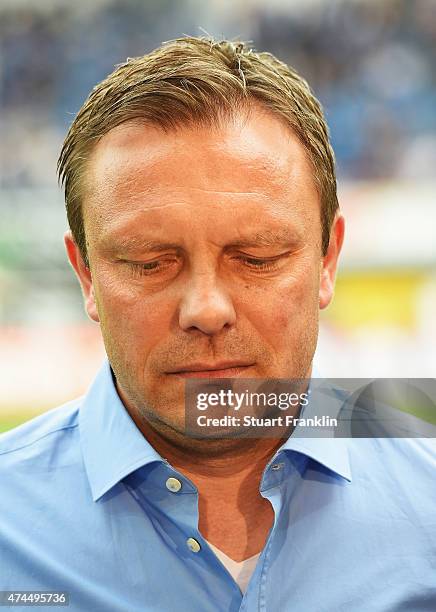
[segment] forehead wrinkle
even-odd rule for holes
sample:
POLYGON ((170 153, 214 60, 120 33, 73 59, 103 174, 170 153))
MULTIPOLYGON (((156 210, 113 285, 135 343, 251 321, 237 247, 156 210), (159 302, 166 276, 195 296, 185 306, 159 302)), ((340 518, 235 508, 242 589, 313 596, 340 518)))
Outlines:
POLYGON ((224 205, 236 205, 235 200, 239 201, 249 197, 252 202, 253 198, 260 203, 265 202, 269 204, 277 199, 271 194, 254 191, 223 191, 189 187, 177 187, 170 190, 151 188, 145 190, 126 192, 123 197, 117 198, 114 194, 112 207, 106 205, 112 200, 102 194, 97 194, 94 200, 97 206, 90 206, 94 211, 93 217, 99 218, 98 207, 99 202, 105 204, 104 221, 106 225, 118 217, 121 213, 125 221, 140 219, 141 215, 147 215, 157 211, 168 209, 197 207, 202 205, 202 201, 197 199, 190 199, 190 194, 200 195, 204 193, 207 198, 207 204, 217 210, 224 205), (210 200, 210 196, 215 196, 219 199, 210 200))
POLYGON ((291 160, 285 155, 285 161, 281 155, 266 155, 249 159, 244 154, 242 159, 236 157, 232 172, 221 175, 214 163, 210 167, 211 159, 200 174, 186 177, 186 182, 195 183, 182 185, 174 184, 178 174, 174 160, 166 164, 168 149, 162 155, 158 152, 143 151, 134 165, 130 165, 132 157, 122 158, 128 147, 121 154, 120 164, 114 174, 110 159, 100 159, 100 163, 94 158, 88 166, 88 179, 91 179, 90 171, 94 170, 92 180, 87 180, 87 200, 96 200, 96 209, 101 202, 105 207, 106 218, 112 217, 114 212, 131 204, 137 206, 144 205, 146 199, 148 208, 160 209, 182 203, 161 203, 162 197, 170 197, 170 192, 188 194, 202 193, 215 196, 240 198, 247 197, 259 197, 263 199, 286 199, 285 192, 291 195, 292 184, 299 183, 300 178, 294 169, 297 159, 291 160), (258 182, 262 190, 250 189, 252 181, 258 182), (217 185, 217 189, 213 184, 208 188, 211 178, 217 185), (159 200, 154 206, 151 201, 155 198, 159 200), (228 179, 233 185, 229 191, 228 179), (261 176, 266 176, 269 180, 263 181, 261 176), (221 180, 223 189, 218 189, 221 180), (194 185, 198 179, 200 186, 194 185), (164 163, 162 167, 161 158, 164 163))
POLYGON ((180 167, 186 166, 184 179, 188 181, 193 178, 204 184, 199 187, 192 185, 192 189, 202 189, 206 191, 231 192, 227 189, 207 189, 206 183, 211 180, 235 183, 239 177, 242 183, 234 192, 250 194, 253 190, 244 188, 243 184, 255 180, 262 182, 262 177, 267 177, 271 187, 275 183, 281 185, 292 177, 298 151, 287 151, 288 146, 277 152, 253 150, 250 142, 231 142, 236 135, 232 134, 218 143, 209 143, 203 139, 199 139, 197 133, 193 151, 186 153, 186 142, 168 142, 163 134, 155 149, 153 143, 145 144, 139 151, 132 149, 132 143, 128 142, 119 147, 109 140, 105 142, 105 136, 96 146, 87 165, 88 179, 88 193, 110 190, 122 196, 127 191, 153 192, 156 185, 163 186, 167 184, 173 188, 181 172, 180 167), (188 176, 190 168, 199 169, 199 162, 202 167, 194 176, 188 176), (117 164, 115 177, 113 170, 114 154, 117 164), (220 164, 226 161, 224 173, 220 164), (209 159, 205 152, 211 154, 209 159))
MULTIPOLYGON (((189 212, 191 206, 197 207, 199 202, 181 201, 174 201, 145 207, 140 194, 132 194, 132 202, 138 200, 140 207, 129 210, 125 200, 120 206, 111 209, 110 214, 99 215, 96 209, 93 218, 97 239, 103 244, 112 240, 128 240, 128 233, 142 225, 141 218, 145 220, 154 211, 177 208, 189 212)), ((300 238, 293 223, 294 215, 293 207, 286 211, 286 218, 291 225, 281 228, 250 232, 245 222, 245 230, 241 231, 236 239, 228 241, 234 246, 252 244, 263 246, 271 246, 278 243, 293 243, 300 238)), ((266 221, 268 217, 276 223, 282 223, 285 203, 255 192, 250 192, 249 196, 258 196, 262 200, 267 200, 268 206, 259 217, 256 224, 266 221)), ((222 202, 215 203, 208 201, 209 208, 219 214, 222 202)), ((238 211, 243 214, 243 208, 233 207, 232 210, 235 215, 238 211)), ((246 196, 245 192, 236 194, 241 197, 246 196)), ((251 224, 249 218, 245 221, 251 224)), ((231 191, 230 196, 235 195, 231 191)), ((140 241, 144 242, 143 236, 140 241)), ((162 243, 168 240, 161 240, 162 243)))

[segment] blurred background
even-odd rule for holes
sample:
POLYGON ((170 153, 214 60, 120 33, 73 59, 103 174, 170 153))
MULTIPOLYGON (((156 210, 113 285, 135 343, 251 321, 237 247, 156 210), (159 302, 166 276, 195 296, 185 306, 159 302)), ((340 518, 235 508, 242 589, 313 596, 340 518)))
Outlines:
POLYGON ((92 87, 128 56, 142 55, 165 41, 187 33, 248 40, 257 50, 268 50, 297 68, 306 77, 325 109, 337 160, 340 203, 347 220, 347 234, 334 303, 323 313, 316 362, 323 375, 335 377, 436 377, 436 4, 435 0, 212 0, 74 0, 0 0, 0 430, 5 430, 30 417, 85 392, 104 355, 98 327, 86 320, 77 283, 67 263, 61 238, 66 227, 63 198, 56 181, 56 161, 66 130, 92 87))

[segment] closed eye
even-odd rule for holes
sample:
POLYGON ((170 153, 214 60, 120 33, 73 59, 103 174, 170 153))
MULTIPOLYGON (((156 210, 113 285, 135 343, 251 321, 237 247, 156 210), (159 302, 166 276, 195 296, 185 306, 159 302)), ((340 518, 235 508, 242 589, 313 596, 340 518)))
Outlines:
POLYGON ((176 258, 158 258, 160 259, 151 260, 147 262, 128 262, 129 266, 135 276, 149 276, 166 270, 174 264, 178 262, 176 258))
POLYGON ((277 269, 280 261, 286 254, 270 258, 260 258, 243 255, 236 257, 236 259, 249 268, 258 271, 271 271, 277 269))

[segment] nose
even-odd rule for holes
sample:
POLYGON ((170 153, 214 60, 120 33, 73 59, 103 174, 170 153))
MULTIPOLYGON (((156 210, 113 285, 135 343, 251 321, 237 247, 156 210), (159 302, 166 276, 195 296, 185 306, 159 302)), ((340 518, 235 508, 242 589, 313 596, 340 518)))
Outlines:
POLYGON ((195 330, 199 330, 208 335, 213 335, 219 333, 224 327, 229 327, 235 323, 236 319, 236 313, 231 298, 220 282, 216 277, 214 272, 209 273, 197 274, 196 278, 191 278, 185 287, 185 291, 180 305, 179 318, 179 325, 184 331, 195 330))

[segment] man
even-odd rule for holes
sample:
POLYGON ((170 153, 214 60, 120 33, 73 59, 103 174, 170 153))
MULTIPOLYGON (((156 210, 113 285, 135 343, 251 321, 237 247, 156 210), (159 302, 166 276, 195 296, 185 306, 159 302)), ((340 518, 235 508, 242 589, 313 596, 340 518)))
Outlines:
POLYGON ((435 463, 428 440, 327 439, 299 437, 297 427, 286 439, 238 435, 190 437, 185 432, 184 386, 191 378, 310 379, 318 331, 318 311, 330 303, 345 226, 338 209, 333 157, 320 105, 297 73, 271 56, 231 42, 186 38, 168 43, 147 56, 127 61, 94 89, 69 130, 59 161, 71 231, 64 237, 69 258, 81 284, 88 316, 100 324, 108 358, 86 396, 48 413, 2 437, 0 448, 2 492, 0 504, 1 589, 67 592, 73 611, 219 611, 254 610, 322 612, 436 610, 434 490, 429 486, 435 463))

